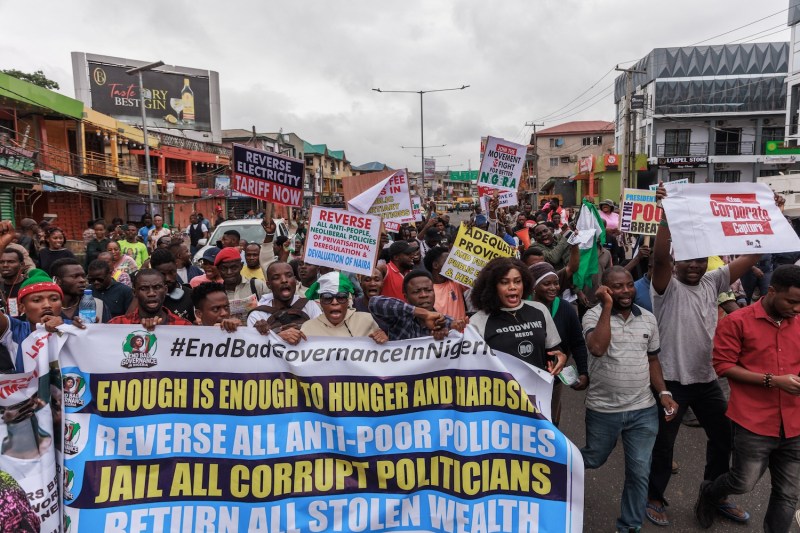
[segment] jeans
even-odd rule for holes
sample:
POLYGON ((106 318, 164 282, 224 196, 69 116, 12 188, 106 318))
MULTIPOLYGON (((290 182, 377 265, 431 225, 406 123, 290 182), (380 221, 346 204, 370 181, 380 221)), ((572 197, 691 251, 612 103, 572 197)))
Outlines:
POLYGON ((719 501, 731 494, 744 494, 750 492, 769 467, 772 483, 771 494, 763 525, 765 533, 788 533, 793 522, 793 518, 800 494, 800 436, 791 438, 764 436, 753 433, 733 422, 733 460, 730 472, 719 477, 706 489, 707 496, 713 501, 719 501))
POLYGON ((616 445, 621 434, 625 456, 625 479, 621 502, 621 514, 616 523, 617 530, 625 530, 641 527, 644 518, 647 490, 648 474, 650 470, 651 453, 658 430, 658 418, 656 405, 644 409, 614 413, 606 413, 586 409, 586 445, 581 451, 586 469, 596 469, 604 464, 616 445))
POLYGON ((758 266, 762 269, 764 276, 759 279, 751 271, 747 271, 740 279, 745 292, 746 302, 750 304, 756 287, 758 287, 760 296, 762 297, 766 295, 772 275, 772 265, 761 267, 760 262, 758 266))
POLYGON ((648 498, 657 501, 666 502, 664 495, 672 473, 673 450, 682 419, 687 409, 691 407, 700 425, 704 430, 708 439, 706 450, 706 462, 703 480, 712 480, 728 472, 731 448, 731 421, 725 416, 727 403, 717 380, 710 382, 685 385, 675 381, 665 381, 668 390, 672 392, 674 401, 679 405, 677 416, 668 423, 665 419, 663 410, 659 410, 659 425, 658 436, 654 445, 652 463, 649 480, 648 498))

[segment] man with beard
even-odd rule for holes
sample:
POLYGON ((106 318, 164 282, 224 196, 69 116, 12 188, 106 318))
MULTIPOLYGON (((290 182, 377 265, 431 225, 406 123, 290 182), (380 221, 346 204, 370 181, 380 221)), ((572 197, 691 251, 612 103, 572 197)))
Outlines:
POLYGON ((201 269, 193 264, 190 253, 189 248, 183 240, 176 238, 170 242, 167 248, 174 256, 177 269, 178 276, 182 284, 188 284, 194 277, 201 276, 205 273, 201 269))
POLYGON ((382 296, 369 299, 369 310, 382 330, 387 334, 390 340, 403 340, 428 336, 432 336, 437 340, 441 340, 448 335, 450 329, 456 329, 462 332, 465 325, 465 320, 455 320, 436 311, 434 307, 434 297, 433 282, 430 274, 423 270, 416 270, 409 273, 403 281, 404 300, 382 296))
POLYGON ((9 316, 18 318, 21 314, 18 304, 18 292, 22 283, 26 277, 22 270, 23 262, 23 258, 22 253, 17 250, 10 248, 5 248, 0 255, 0 278, 2 278, 2 282, 0 282, 0 291, 2 291, 2 311, 9 316))
POLYGON ((112 278, 111 269, 108 263, 100 259, 96 259, 89 264, 88 273, 88 282, 91 284, 93 296, 103 301, 112 318, 118 316, 124 315, 128 310, 133 300, 133 293, 131 288, 117 281, 112 278))
POLYGON ((537 224, 533 229, 533 235, 537 246, 543 249, 545 261, 551 264, 557 270, 564 268, 569 261, 570 252, 568 239, 571 232, 567 232, 558 239, 553 235, 553 231, 548 224, 543 222, 537 224))
MULTIPOLYGON (((65 319, 72 319, 79 315, 79 304, 84 295, 84 290, 88 288, 88 282, 86 273, 80 263, 75 258, 62 258, 53 262, 50 270, 56 283, 63 291, 62 309, 61 316, 65 319)), ((96 308, 96 322, 108 323, 111 318, 111 314, 105 306, 103 301, 94 297, 96 308)))
POLYGON ((191 322, 176 315, 164 305, 167 294, 167 283, 164 275, 157 269, 143 269, 138 272, 134 282, 134 293, 137 304, 134 310, 122 316, 116 317, 108 323, 113 324, 139 324, 150 332, 158 325, 171 325, 192 326, 191 322))
POLYGON ((389 247, 388 252, 390 261, 387 264, 387 271, 382 290, 382 296, 395 298, 406 302, 403 289, 405 275, 414 268, 413 253, 418 249, 406 241, 396 241, 389 247))
POLYGON ((258 302, 259 306, 248 315, 247 322, 248 327, 254 327, 263 335, 269 334, 270 330, 274 331, 285 341, 291 344, 297 344, 304 337, 299 328, 305 320, 315 318, 321 314, 320 307, 315 303, 296 294, 296 286, 297 282, 290 264, 283 262, 272 262, 267 269, 267 285, 271 292, 263 296, 258 302), (282 321, 270 323, 270 318, 273 314, 280 318, 286 318, 285 323, 282 321))
POLYGON ((234 332, 242 323, 239 319, 231 317, 229 300, 223 284, 212 282, 207 282, 200 285, 192 291, 192 301, 195 309, 195 313, 200 325, 207 326, 219 326, 224 330, 230 333, 234 332))
POLYGON ((263 281, 254 278, 244 279, 241 273, 243 266, 238 248, 229 248, 221 249, 215 259, 215 265, 223 280, 223 284, 230 303, 232 316, 243 321, 247 319, 247 314, 256 307, 262 296, 270 291, 263 281))
POLYGON ((615 525, 618 532, 640 531, 644 517, 643 503, 646 499, 650 459, 658 428, 658 409, 651 387, 656 391, 667 420, 674 418, 679 410, 664 382, 658 356, 660 349, 658 327, 654 315, 632 303, 635 293, 633 278, 624 268, 617 266, 606 271, 596 295, 601 304, 587 311, 583 319, 583 329, 588 349, 592 356, 589 361, 590 382, 586 396, 586 446, 581 450, 586 468, 594 469, 604 465, 621 435, 625 457, 625 478, 621 504, 621 513, 615 525))
POLYGON ((759 301, 722 319, 715 333, 713 355, 713 363, 717 374, 728 378, 732 390, 726 416, 733 422, 733 460, 730 472, 702 485, 695 512, 702 527, 707 528, 712 525, 718 505, 730 494, 743 494, 751 491, 769 467, 772 489, 763 525, 767 532, 789 532, 797 504, 800 487, 800 351, 800 266, 784 265, 775 269, 767 292, 759 301))
POLYGON ((161 273, 164 277, 166 285, 166 294, 162 304, 167 309, 179 317, 187 320, 191 323, 194 323, 195 319, 194 307, 192 301, 192 289, 190 286, 181 284, 177 272, 177 268, 175 257, 166 249, 155 249, 150 260, 152 268, 161 273))

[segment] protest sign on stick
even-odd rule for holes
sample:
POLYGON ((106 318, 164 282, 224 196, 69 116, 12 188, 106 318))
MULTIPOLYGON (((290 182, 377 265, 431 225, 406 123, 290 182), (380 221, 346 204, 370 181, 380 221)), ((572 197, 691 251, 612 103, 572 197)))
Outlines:
POLYGON ((716 255, 762 254, 789 252, 800 249, 800 240, 774 202, 774 192, 764 183, 733 183, 677 184, 672 182, 664 184, 668 195, 662 202, 670 228, 675 259, 679 261, 716 255))
POLYGON ((656 235, 657 225, 661 218, 661 208, 657 206, 655 192, 636 189, 629 189, 624 189, 620 226, 621 231, 626 233, 646 235, 656 235))
POLYGON ((487 141, 481 164, 478 180, 478 185, 502 190, 513 191, 517 190, 522 171, 525 164, 526 146, 490 136, 487 141))
MULTIPOLYGON (((502 191, 498 191, 498 208, 517 206, 517 190, 504 190, 502 191)), ((483 212, 488 214, 489 210, 489 202, 494 195, 496 190, 490 187, 478 186, 479 201, 483 212)))
POLYGON ((358 274, 371 275, 379 248, 381 221, 380 217, 313 205, 309 222, 304 261, 311 264, 328 267, 358 274))
POLYGON ((247 327, 229 335, 218 328, 161 326, 148 333, 136 325, 114 325, 84 330, 65 329, 66 342, 60 356, 64 372, 90 384, 65 403, 66 424, 81 424, 64 461, 72 482, 65 498, 65 516, 73 531, 363 531, 405 530, 449 532, 460 517, 481 518, 503 531, 581 532, 583 523, 583 468, 580 452, 547 418, 552 390, 550 381, 513 356, 492 352, 472 327, 439 341, 429 337, 377 344, 370 338, 356 337, 345 343, 318 336, 290 346, 274 333, 266 337, 247 327))
POLYGON ((394 171, 388 171, 360 176, 347 177, 343 178, 343 184, 345 200, 349 210, 380 216, 386 222, 406 223, 414 221, 414 216, 410 193, 409 182, 406 171, 403 169, 394 171))
POLYGON ((233 180, 232 189, 246 195, 273 203, 291 206, 301 206, 303 196, 304 162, 278 154, 240 145, 234 143, 232 160, 233 180))
POLYGON ((513 257, 514 249, 501 238, 489 232, 462 223, 456 235, 455 241, 441 270, 442 275, 465 286, 472 287, 479 272, 488 262, 496 257, 513 257))

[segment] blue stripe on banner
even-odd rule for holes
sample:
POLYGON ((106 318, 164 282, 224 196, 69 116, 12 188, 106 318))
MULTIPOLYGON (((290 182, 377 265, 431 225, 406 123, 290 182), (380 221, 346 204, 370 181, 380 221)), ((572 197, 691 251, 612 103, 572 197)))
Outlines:
POLYGON ((301 497, 273 504, 245 504, 225 505, 214 502, 187 501, 158 506, 151 504, 119 507, 102 510, 81 510, 73 520, 79 524, 81 531, 103 531, 107 533, 125 533, 136 531, 213 531, 218 533, 252 531, 310 532, 417 531, 451 532, 460 531, 541 531, 539 517, 548 516, 547 531, 568 531, 566 521, 568 515, 565 502, 536 501, 510 496, 465 500, 425 490, 409 496, 366 494, 348 497, 301 497))

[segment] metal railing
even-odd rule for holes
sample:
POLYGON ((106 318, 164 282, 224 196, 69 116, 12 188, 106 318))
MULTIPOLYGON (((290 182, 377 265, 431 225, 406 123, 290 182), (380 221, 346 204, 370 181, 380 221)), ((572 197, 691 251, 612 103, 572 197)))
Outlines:
POLYGON ((754 141, 748 141, 744 142, 740 141, 734 141, 730 142, 714 142, 714 155, 754 155, 754 141))
POLYGON ((678 142, 674 143, 667 143, 657 144, 657 157, 663 157, 688 156, 701 156, 708 155, 708 143, 689 143, 678 142))

